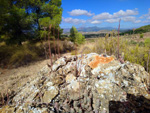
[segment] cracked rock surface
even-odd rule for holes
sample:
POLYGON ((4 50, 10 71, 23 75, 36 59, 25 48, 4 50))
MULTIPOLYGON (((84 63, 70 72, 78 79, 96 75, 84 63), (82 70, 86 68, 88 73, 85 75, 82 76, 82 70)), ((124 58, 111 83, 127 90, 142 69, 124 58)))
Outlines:
POLYGON ((67 56, 59 58, 51 67, 46 66, 42 68, 37 77, 33 78, 32 77, 32 81, 26 83, 23 87, 19 89, 10 96, 11 97, 8 104, 0 108, 0 112, 4 113, 6 112, 27 113, 25 112, 32 113, 68 113, 110 113, 117 113, 115 112, 124 113, 132 113, 130 112, 139 113, 150 113, 150 95, 148 89, 150 85, 149 79, 149 75, 141 65, 133 64, 127 61, 122 64, 117 60, 111 56, 107 56, 99 55, 95 53, 91 53, 86 55, 71 56, 67 57, 67 56))

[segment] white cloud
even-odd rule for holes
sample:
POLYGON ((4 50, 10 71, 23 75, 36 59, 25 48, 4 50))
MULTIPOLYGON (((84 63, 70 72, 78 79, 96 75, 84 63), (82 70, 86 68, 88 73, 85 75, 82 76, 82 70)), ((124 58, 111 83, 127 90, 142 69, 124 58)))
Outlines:
POLYGON ((143 15, 138 18, 142 19, 148 15, 146 14, 143 15))
POLYGON ((126 22, 130 22, 129 21, 133 22, 137 19, 136 18, 132 16, 128 16, 126 17, 122 17, 122 20, 126 22))
POLYGON ((119 22, 119 18, 115 19, 109 19, 105 20, 105 22, 112 23, 119 22))
POLYGON ((142 21, 140 20, 135 20, 134 23, 140 23, 142 21))
POLYGON ((145 14, 139 17, 141 19, 148 17, 149 17, 150 14, 145 14))
POLYGON ((126 22, 127 22, 140 23, 142 21, 140 20, 136 20, 136 17, 132 16, 128 16, 126 17, 122 17, 122 20, 126 22))
MULTIPOLYGON (((139 13, 137 8, 136 8, 132 10, 128 9, 123 11, 124 10, 119 10, 119 11, 112 14, 111 14, 108 12, 104 12, 100 14, 96 15, 93 14, 89 12, 86 10, 77 9, 70 11, 72 12, 67 12, 72 16, 78 16, 83 15, 90 16, 95 15, 92 18, 92 19, 87 20, 79 19, 75 18, 77 19, 70 18, 72 17, 66 18, 62 18, 63 22, 75 24, 88 23, 95 24, 99 24, 103 22, 113 23, 118 22, 119 22, 119 18, 120 19, 125 22, 127 22, 140 23, 141 21, 142 20, 137 20, 135 16, 136 15, 140 14, 139 13)), ((147 19, 150 19, 150 17, 147 16, 147 19)), ((149 9, 149 16, 150 14, 150 7, 149 9)))
POLYGON ((128 16, 133 15, 137 15, 138 13, 137 9, 133 9, 135 10, 127 10, 125 11, 121 10, 113 14, 113 18, 120 17, 128 16))
POLYGON ((113 15, 107 12, 106 12, 93 16, 93 19, 102 20, 107 19, 111 19, 123 17, 134 15, 137 15, 138 13, 137 9, 133 9, 135 10, 127 10, 125 11, 121 10, 115 13, 113 13, 113 15))
POLYGON ((149 23, 150 25, 150 20, 144 20, 143 23, 149 23))
POLYGON ((75 10, 70 11, 72 12, 67 12, 72 16, 79 16, 83 15, 90 16, 94 15, 94 14, 87 11, 88 10, 75 9, 75 10))
POLYGON ((106 19, 112 18, 112 15, 107 12, 106 12, 93 16, 93 19, 101 20, 106 19))
POLYGON ((106 19, 105 22, 112 23, 119 22, 120 19, 124 21, 124 22, 128 22, 139 23, 142 21, 140 20, 136 20, 136 17, 132 16, 125 16, 127 17, 117 18, 106 19))
POLYGON ((67 18, 62 18, 63 22, 67 23, 71 23, 76 24, 86 23, 86 20, 80 19, 67 18))
POLYGON ((150 19, 150 16, 148 16, 147 19, 150 19))
POLYGON ((95 20, 90 22, 93 24, 99 24, 103 22, 96 20, 95 20))
POLYGON ((147 14, 143 14, 143 15, 139 17, 140 19, 147 18, 145 19, 150 19, 150 9, 149 7, 148 12, 147 14))

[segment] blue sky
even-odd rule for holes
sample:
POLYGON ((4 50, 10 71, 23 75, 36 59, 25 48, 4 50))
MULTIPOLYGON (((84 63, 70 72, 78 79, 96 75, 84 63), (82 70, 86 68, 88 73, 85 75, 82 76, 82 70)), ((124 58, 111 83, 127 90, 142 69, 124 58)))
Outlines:
POLYGON ((121 19, 121 28, 136 28, 141 26, 150 24, 150 0, 62 0, 62 9, 63 7, 62 21, 60 26, 63 28, 69 28, 73 26, 77 27, 89 27, 93 26, 104 27, 112 27, 117 28, 118 26, 119 19, 121 19))

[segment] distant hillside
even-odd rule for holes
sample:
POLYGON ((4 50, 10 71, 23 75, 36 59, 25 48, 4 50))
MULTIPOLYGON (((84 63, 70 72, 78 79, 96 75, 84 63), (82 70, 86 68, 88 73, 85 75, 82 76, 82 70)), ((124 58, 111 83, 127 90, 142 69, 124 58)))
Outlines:
MULTIPOLYGON (((108 31, 117 30, 116 28, 110 27, 100 27, 95 26, 91 27, 81 27, 76 29, 80 32, 96 32, 104 30, 108 31)), ((64 28, 63 32, 66 33, 70 32, 70 28, 64 28)), ((123 32, 129 30, 127 29, 120 29, 120 32, 123 32)))
POLYGON ((121 33, 122 35, 125 34, 133 34, 134 31, 134 34, 139 34, 137 33, 141 34, 140 33, 150 32, 150 25, 145 25, 147 26, 143 26, 139 28, 135 29, 135 31, 131 30, 126 31, 126 32, 121 33))
POLYGON ((112 30, 115 30, 115 28, 109 27, 105 27, 101 28, 96 26, 92 27, 88 27, 78 28, 78 31, 81 32, 96 32, 102 30, 110 30, 108 31, 112 30))

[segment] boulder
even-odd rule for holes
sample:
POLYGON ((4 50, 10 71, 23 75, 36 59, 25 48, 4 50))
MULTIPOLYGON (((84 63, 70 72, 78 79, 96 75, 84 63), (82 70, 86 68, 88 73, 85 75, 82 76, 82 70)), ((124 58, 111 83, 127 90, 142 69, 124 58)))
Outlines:
POLYGON ((51 113, 56 112, 60 112, 64 113, 69 112, 73 113, 77 112, 80 113, 84 112, 93 113, 104 113, 108 112, 112 113, 119 112, 150 112, 150 98, 149 89, 150 83, 149 78, 150 76, 141 65, 134 64, 127 61, 123 63, 117 60, 112 56, 94 53, 89 53, 91 54, 72 56, 67 57, 67 56, 59 58, 53 65, 51 69, 47 66, 43 67, 37 76, 38 77, 34 79, 19 90, 12 96, 8 105, 1 108, 0 111, 1 112, 5 110, 14 110, 14 112, 18 111, 25 112, 49 112, 51 113))

